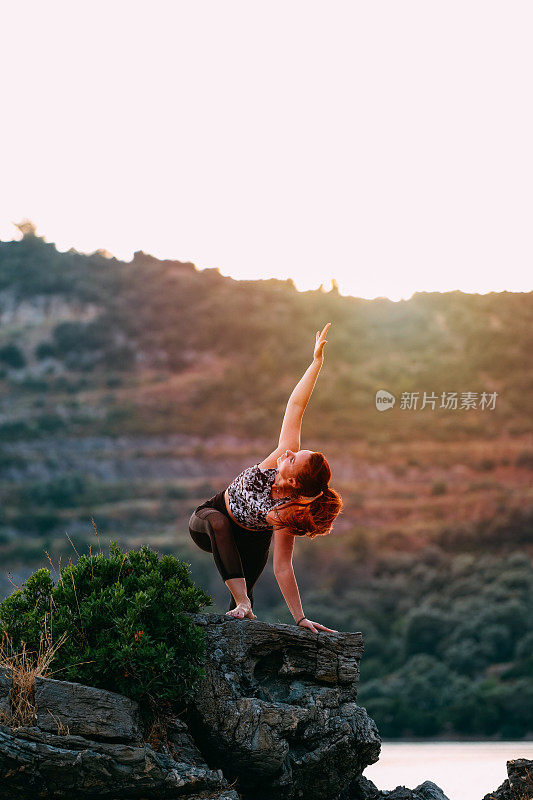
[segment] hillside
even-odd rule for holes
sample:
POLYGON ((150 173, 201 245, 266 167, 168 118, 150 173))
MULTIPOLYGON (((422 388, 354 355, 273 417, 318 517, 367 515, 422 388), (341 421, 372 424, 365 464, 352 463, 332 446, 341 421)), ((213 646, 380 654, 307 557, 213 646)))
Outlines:
POLYGON ((287 393, 309 358, 309 338, 323 321, 332 320, 327 365, 306 419, 307 434, 320 439, 372 443, 413 440, 446 441, 515 436, 530 432, 529 396, 532 386, 533 305, 531 294, 493 293, 485 295, 417 293, 408 301, 364 300, 323 291, 297 292, 290 281, 235 281, 212 270, 197 271, 193 264, 158 260, 139 252, 128 264, 98 253, 87 256, 72 251, 61 253, 36 235, 27 235, 19 242, 0 242, 0 348, 19 347, 27 367, 18 370, 17 352, 3 355, 3 438, 55 425, 65 433, 80 435, 187 432, 209 437, 231 431, 233 435, 275 436, 287 393), (498 393, 494 409, 399 409, 401 392, 420 392, 420 405, 423 392, 457 392, 498 393), (382 387, 396 395, 398 402, 390 412, 377 414, 373 395, 382 387), (32 401, 37 392, 45 392, 51 403, 34 410, 32 401), (76 394, 84 413, 64 404, 76 394), (224 397, 224 413, 220 413, 220 396, 224 397), (13 397, 24 401, 10 407, 13 397))
MULTIPOLYGON (((209 557, 192 547, 185 525, 194 506, 219 490, 241 469, 263 457, 275 445, 286 400, 308 363, 315 329, 332 320, 325 365, 305 416, 302 446, 325 450, 346 506, 331 538, 300 542, 294 565, 309 614, 333 627, 370 633, 366 662, 380 684, 371 684, 365 702, 385 735, 436 734, 446 729, 468 735, 525 734, 525 723, 513 728, 504 719, 473 732, 458 712, 454 720, 441 707, 397 729, 393 711, 399 695, 433 665, 419 660, 435 658, 480 708, 488 691, 520 692, 520 708, 528 708, 526 645, 531 635, 533 438, 531 413, 533 294, 416 293, 409 301, 365 300, 320 290, 298 293, 291 281, 236 281, 180 261, 160 261, 139 251, 128 264, 104 254, 63 253, 30 231, 18 242, 0 242, 0 553, 5 570, 0 575, 0 595, 21 580, 36 566, 67 559, 72 550, 66 531, 79 551, 97 545, 92 518, 104 543, 115 537, 128 548, 148 542, 162 551, 185 554, 196 577, 224 609, 227 593, 209 557), (436 636, 414 644, 410 618, 419 609, 435 622, 436 636), (482 607, 504 601, 512 604, 507 616, 484 620, 482 607), (396 396, 394 409, 377 411, 374 396, 382 388, 396 396), (486 646, 466 623, 500 629, 486 646), (440 408, 442 393, 458 392, 458 408, 440 408), (403 393, 419 392, 418 408, 402 408, 403 393), (447 612, 462 637, 460 643, 439 620, 447 612), (424 392, 436 394, 435 407, 419 408, 424 392), (463 393, 475 393, 475 407, 461 407, 463 393), (478 406, 483 392, 495 398, 494 408, 478 406)), ((269 568, 255 593, 264 620, 291 621, 269 568)), ((439 673, 431 679, 439 686, 445 678, 439 673)))

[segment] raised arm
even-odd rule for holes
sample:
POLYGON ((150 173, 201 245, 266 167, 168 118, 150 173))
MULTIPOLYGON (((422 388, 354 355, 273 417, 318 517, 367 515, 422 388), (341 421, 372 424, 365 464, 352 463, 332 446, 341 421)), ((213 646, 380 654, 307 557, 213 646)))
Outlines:
POLYGON ((288 401, 283 420, 279 439, 278 446, 259 466, 264 469, 272 468, 276 466, 278 456, 287 449, 298 451, 300 447, 301 424, 304 412, 313 390, 324 359, 323 352, 327 333, 332 323, 327 323, 322 332, 317 331, 312 362, 292 392, 288 401))

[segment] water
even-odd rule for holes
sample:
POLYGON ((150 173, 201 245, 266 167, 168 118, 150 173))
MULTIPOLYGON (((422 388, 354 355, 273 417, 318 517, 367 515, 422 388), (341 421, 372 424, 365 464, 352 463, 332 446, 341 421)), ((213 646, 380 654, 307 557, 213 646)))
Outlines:
POLYGON ((425 780, 431 780, 441 788, 450 800, 481 800, 488 793, 498 788, 507 777, 505 761, 520 758, 533 759, 533 742, 431 742, 425 743, 383 742, 379 762, 364 770, 364 776, 375 783, 378 788, 390 790, 400 785, 413 789, 425 780))

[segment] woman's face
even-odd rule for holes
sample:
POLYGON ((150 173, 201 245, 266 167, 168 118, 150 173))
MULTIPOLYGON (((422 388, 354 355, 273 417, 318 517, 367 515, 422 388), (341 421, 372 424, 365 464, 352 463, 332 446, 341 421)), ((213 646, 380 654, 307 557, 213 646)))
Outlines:
POLYGON ((277 460, 277 468, 280 475, 283 479, 292 485, 296 486, 299 473, 313 453, 311 450, 304 450, 294 451, 287 449, 277 460))

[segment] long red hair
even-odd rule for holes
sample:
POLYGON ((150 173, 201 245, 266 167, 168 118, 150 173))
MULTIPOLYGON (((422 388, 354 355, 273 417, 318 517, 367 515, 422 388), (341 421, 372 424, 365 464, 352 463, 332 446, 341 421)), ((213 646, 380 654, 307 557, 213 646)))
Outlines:
POLYGON ((283 506, 274 508, 274 515, 280 527, 287 528, 291 534, 300 536, 305 535, 311 538, 330 533, 334 522, 342 508, 342 500, 339 494, 328 485, 331 477, 331 471, 325 456, 320 452, 313 452, 304 466, 298 474, 298 484, 297 488, 300 494, 306 497, 314 497, 319 494, 311 503, 301 503, 297 501, 292 501, 283 506))

